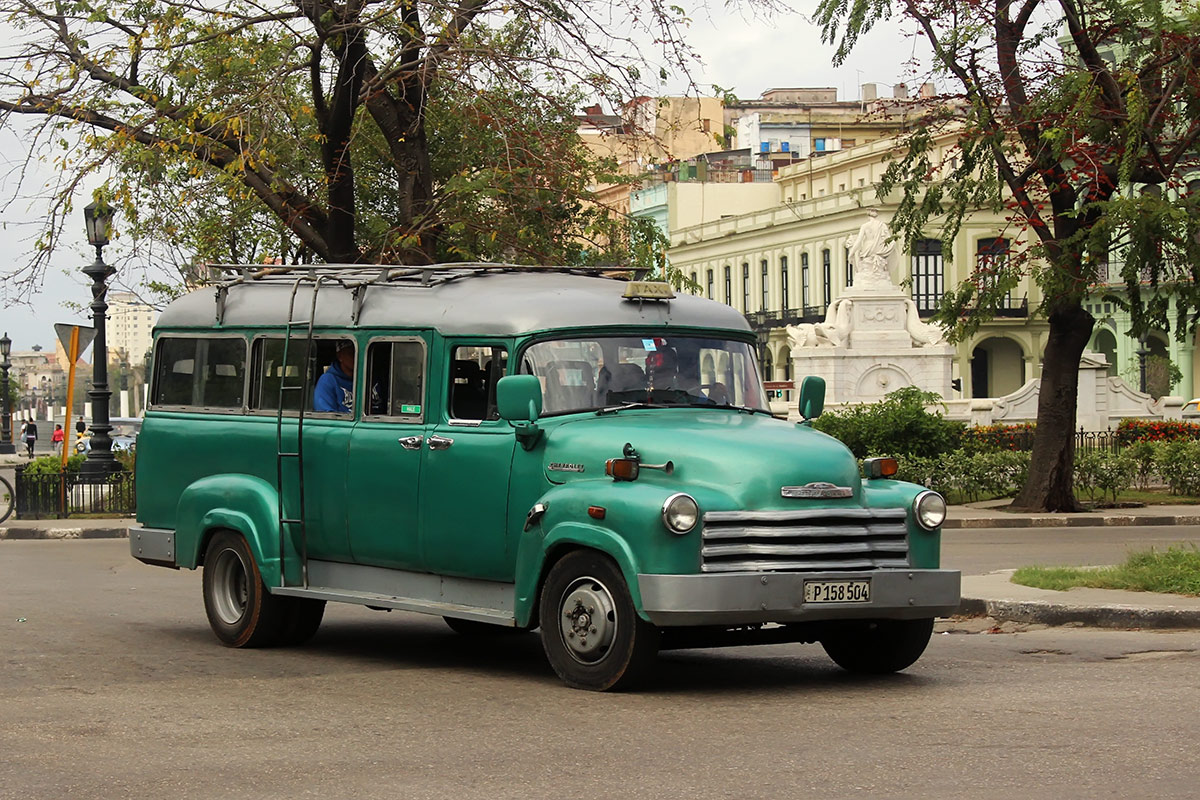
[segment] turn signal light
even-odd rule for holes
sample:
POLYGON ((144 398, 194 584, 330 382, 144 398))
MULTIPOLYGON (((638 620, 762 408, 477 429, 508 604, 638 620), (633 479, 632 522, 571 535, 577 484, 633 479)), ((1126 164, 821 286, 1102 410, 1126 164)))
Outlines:
POLYGON ((883 457, 879 458, 872 458, 864 460, 863 465, 863 470, 865 477, 872 479, 894 477, 898 471, 898 463, 897 459, 889 457, 883 457))
POLYGON ((605 473, 610 476, 616 481, 632 481, 637 479, 640 469, 639 461, 627 458, 616 458, 605 461, 605 473))
POLYGON ((606 514, 606 508, 601 506, 589 506, 587 514, 588 513, 589 517, 599 520, 605 518, 606 514))

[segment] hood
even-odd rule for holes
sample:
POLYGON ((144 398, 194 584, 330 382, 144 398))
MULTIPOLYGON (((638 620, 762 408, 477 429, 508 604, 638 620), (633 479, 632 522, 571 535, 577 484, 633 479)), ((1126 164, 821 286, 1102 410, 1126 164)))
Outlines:
POLYGON ((758 414, 748 414, 725 409, 665 408, 661 409, 632 409, 613 414, 576 417, 553 427, 546 419, 544 465, 546 477, 554 483, 603 478, 605 460, 622 457, 623 446, 628 442, 637 450, 643 464, 674 463, 674 473, 642 469, 640 480, 691 492, 702 486, 729 497, 739 508, 794 508, 798 500, 781 497, 781 487, 823 482, 853 489, 853 500, 820 500, 820 504, 861 502, 861 476, 854 456, 842 443, 812 428, 758 414))

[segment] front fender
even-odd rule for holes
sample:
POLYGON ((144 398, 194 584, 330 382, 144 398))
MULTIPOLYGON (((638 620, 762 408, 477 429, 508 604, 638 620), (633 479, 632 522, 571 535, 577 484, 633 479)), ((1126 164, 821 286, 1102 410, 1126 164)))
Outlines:
MULTIPOLYGON (((176 548, 178 566, 190 568, 198 566, 209 534, 216 529, 229 529, 242 534, 254 555, 267 586, 278 585, 280 581, 278 508, 276 488, 262 479, 248 474, 221 474, 204 477, 192 483, 182 492, 177 508, 176 548)), ((299 558, 294 544, 289 536, 285 544, 290 580, 299 580, 299 558)))
POLYGON ((639 616, 649 621, 642 610, 642 604, 637 578, 638 568, 635 556, 625 539, 611 529, 598 525, 566 520, 552 526, 544 536, 529 537, 529 533, 537 533, 538 526, 522 537, 522 545, 518 558, 516 581, 515 613, 518 626, 528 626, 533 619, 544 566, 547 560, 563 549, 587 548, 601 552, 614 559, 624 578, 639 616))

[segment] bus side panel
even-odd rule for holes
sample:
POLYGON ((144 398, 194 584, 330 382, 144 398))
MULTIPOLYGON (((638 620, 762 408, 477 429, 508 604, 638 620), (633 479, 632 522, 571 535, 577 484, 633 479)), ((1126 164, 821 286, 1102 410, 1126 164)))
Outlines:
MULTIPOLYGON (((223 474, 203 478, 191 484, 183 493, 178 506, 176 536, 177 562, 180 567, 194 568, 199 565, 208 535, 216 529, 229 529, 241 533, 246 539, 257 561, 267 586, 279 584, 279 543, 275 488, 262 479, 245 474, 223 474)), ((299 580, 299 557, 289 536, 285 543, 290 583, 299 580)))

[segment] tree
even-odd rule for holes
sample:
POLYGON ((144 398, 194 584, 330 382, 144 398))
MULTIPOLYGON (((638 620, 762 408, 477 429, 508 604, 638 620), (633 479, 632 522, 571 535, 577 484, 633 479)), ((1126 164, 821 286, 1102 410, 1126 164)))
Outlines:
POLYGON ((911 22, 932 47, 935 76, 953 81, 961 91, 932 106, 877 188, 881 197, 902 193, 892 228, 910 242, 938 223, 944 240, 953 240, 964 218, 979 207, 1006 208, 1023 241, 1003 257, 990 259, 966 282, 947 294, 937 316, 961 341, 993 313, 1024 274, 1038 282, 1044 298, 1038 311, 1048 318, 1049 332, 1043 360, 1036 433, 1029 476, 1013 503, 1016 507, 1057 511, 1079 510, 1072 486, 1079 360, 1095 324, 1083 303, 1110 270, 1119 271, 1126 291, 1113 299, 1131 312, 1135 337, 1155 326, 1167 329, 1174 308, 1177 336, 1192 331, 1200 313, 1200 186, 1194 180, 1200 131, 1200 13, 1195 5, 1115 0, 934 0, 821 0, 817 17, 826 41, 837 44, 836 62, 844 59, 862 33, 896 13, 911 22), (951 131, 958 142, 952 150, 939 157, 939 137, 951 131))
POLYGON ((56 161, 65 176, 37 255, 17 277, 23 287, 38 283, 73 192, 84 175, 106 167, 115 170, 106 198, 124 209, 136 232, 194 255, 226 251, 243 261, 266 254, 291 261, 425 263, 448 257, 584 261, 598 256, 588 240, 620 241, 621 236, 598 236, 593 226, 609 224, 586 206, 586 183, 600 168, 586 159, 571 124, 573 108, 583 94, 615 103, 647 92, 643 72, 657 81, 685 71, 694 58, 681 35, 687 21, 682 8, 655 1, 490 0, 294 0, 236 0, 216 12, 209 4, 168 0, 0 0, 0 10, 21 30, 21 44, 4 58, 0 81, 0 124, 25 114, 39 120, 34 146, 62 149, 56 161), (641 55, 642 40, 657 43, 657 68, 641 55), (78 144, 64 132, 79 127, 87 133, 78 144))

